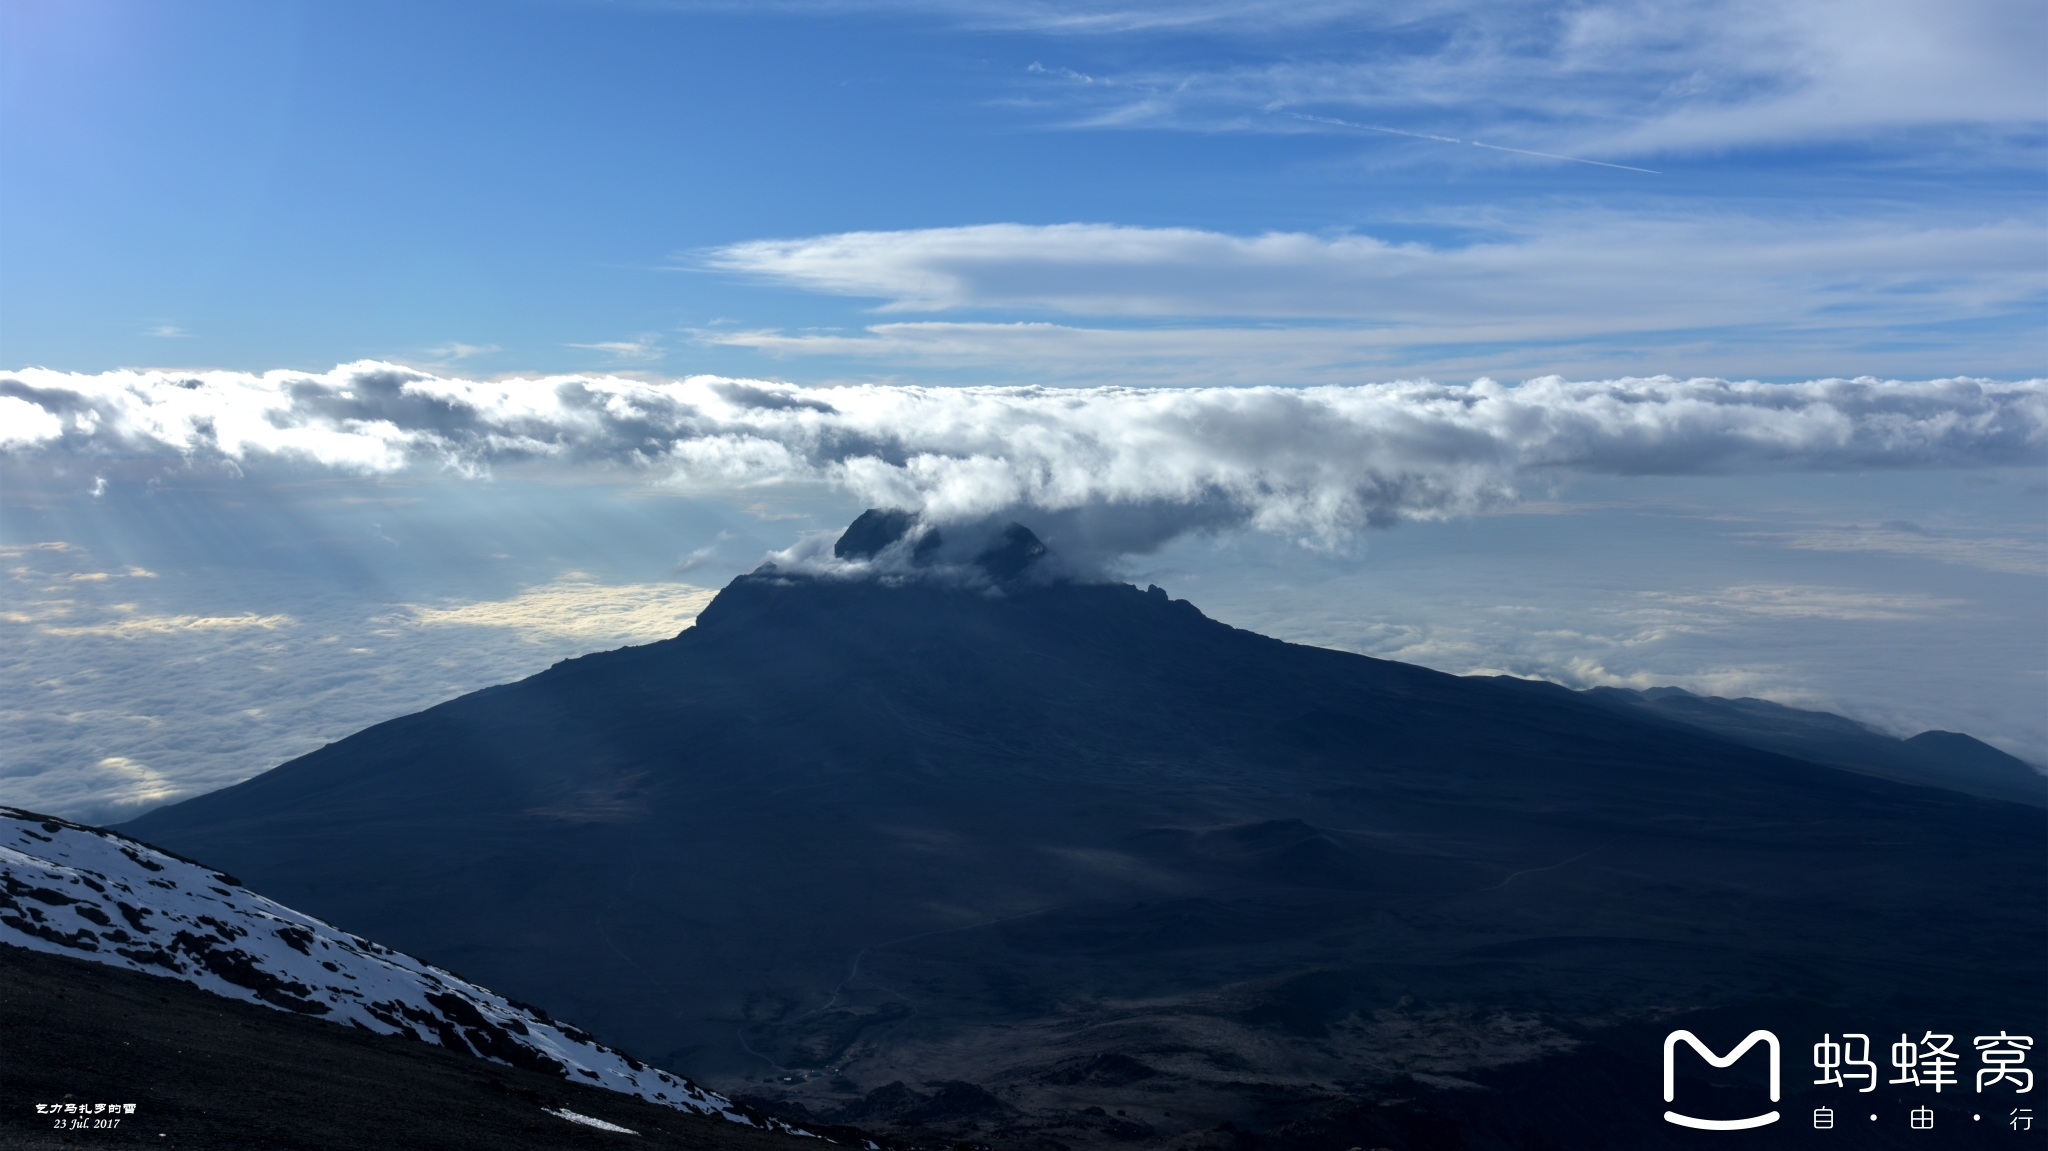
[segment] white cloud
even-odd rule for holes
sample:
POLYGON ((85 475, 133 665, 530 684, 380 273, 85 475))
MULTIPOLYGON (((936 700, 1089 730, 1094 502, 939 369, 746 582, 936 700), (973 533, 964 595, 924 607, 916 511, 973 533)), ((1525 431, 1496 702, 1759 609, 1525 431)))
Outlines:
POLYGON ((571 343, 564 346, 604 353, 613 363, 648 363, 657 361, 665 355, 657 335, 647 334, 632 340, 609 341, 590 343, 571 343))
POLYGON ((1002 381, 1067 386, 1110 384, 1134 386, 1347 385, 1374 379, 1521 377, 1553 374, 1593 378, 1653 375, 1670 362, 1697 364, 1719 377, 1824 375, 1847 364, 1881 362, 1894 374, 1954 375, 1960 360, 1975 374, 2023 376, 2039 370, 2029 329, 1999 335, 1960 326, 1955 331, 1915 333, 1909 344, 1899 347, 1898 329, 1839 327, 1607 336, 1524 342, 1441 343, 1418 329, 1320 325, 1192 325, 1116 327, 1039 322, 913 321, 875 324, 857 331, 793 332, 765 329, 696 333, 704 345, 749 349, 778 359, 809 358, 818 363, 877 368, 876 376, 902 371, 966 382, 1002 381), (1888 345, 1873 357, 1872 344, 1888 345))
POLYGON ((1503 237, 1458 247, 1386 242, 1366 236, 1275 233, 1244 237, 1199 230, 1077 223, 1057 225, 995 224, 889 232, 858 232, 731 245, 705 254, 706 265, 809 291, 879 299, 884 312, 1022 307, 1089 316, 1320 318, 1348 321, 1387 345, 1544 340, 1726 326, 1926 324, 2034 302, 2048 284, 2040 269, 2048 232, 2032 221, 1900 226, 1895 220, 1840 223, 1719 217, 1588 216, 1533 221, 1503 237))
POLYGON ((692 624, 711 591, 681 583, 613 584, 570 577, 500 599, 404 605, 340 595, 301 580, 293 617, 227 609, 178 611, 159 604, 111 602, 122 595, 216 598, 224 589, 187 577, 165 588, 69 578, 95 572, 83 548, 45 546, 0 549, 14 565, 0 579, 0 619, 0 802, 96 821, 116 821, 158 803, 228 785, 373 724, 464 693, 536 673, 553 662, 605 648, 669 638, 692 624), (40 594, 47 585, 67 588, 62 600, 40 594))
MULTIPOLYGON (((1284 117, 1288 109, 1368 116, 1401 127, 1544 150, 1627 156, 1843 139, 1903 144, 1887 137, 1939 128, 1991 131, 1994 137, 2040 125, 2048 105, 2048 76, 2037 65, 2035 48, 2048 37, 2048 10, 2026 0, 1624 0, 1538 4, 1450 1, 1435 3, 1279 5, 1049 4, 1016 6, 1007 19, 982 4, 940 5, 968 22, 1080 36, 1207 28, 1232 37, 1230 64, 1212 65, 1196 50, 1143 69, 1088 66, 1085 78, 1049 59, 1029 75, 1029 97, 1083 125, 1270 131, 1330 131, 1284 117)), ((1947 147, 1998 147, 2003 141, 1949 140, 1947 147)))
POLYGON ((1692 5, 1683 37, 1673 35, 1670 6, 1620 5, 1580 10, 1566 42, 1576 60, 1665 46, 1670 74, 1689 64, 1700 94, 1678 87, 1640 124, 1599 141, 1615 152, 1673 151, 1830 138, 1867 138, 1877 133, 1945 125, 2015 128, 2040 124, 2048 107, 2048 87, 2031 47, 2048 38, 2048 10, 2023 0, 1807 0, 1795 4, 1692 5), (1749 83, 1717 92, 1709 70, 1748 76, 1749 83))
MULTIPOLYGON (((116 605, 114 617, 98 622, 73 626, 46 625, 43 629, 49 635, 132 637, 198 631, 237 631, 253 629, 268 631, 291 627, 297 622, 290 616, 282 614, 260 615, 249 613, 220 616, 131 614, 121 609, 132 609, 132 605, 116 605)), ((71 579, 76 580, 84 577, 73 575, 71 579)))
POLYGON ((1788 531, 1734 533, 1738 537, 1800 550, 1887 553, 2022 575, 2048 575, 2048 544, 2040 540, 1951 531, 1931 532, 1913 525, 1879 524, 1811 527, 1788 531))
POLYGON ((1785 385, 1662 378, 1576 382, 1550 377, 1511 387, 1484 380, 1466 387, 1421 382, 1314 388, 931 388, 870 385, 826 388, 704 377, 661 383, 590 375, 476 382, 366 361, 322 374, 114 372, 91 376, 28 368, 0 381, 18 405, 45 415, 11 454, 56 465, 79 458, 176 456, 246 465, 280 461, 361 475, 428 466, 472 473, 519 461, 634 471, 684 487, 731 491, 762 484, 829 482, 869 503, 919 508, 940 520, 965 520, 1020 509, 1069 514, 1070 542, 1112 550, 1145 549, 1185 529, 1240 524, 1327 540, 1372 523, 1463 514, 1510 499, 1517 483, 1542 473, 1679 474, 2034 464, 2048 460, 2048 382, 1834 380, 1785 385))
POLYGON ((1886 374, 2033 373, 2039 369, 2031 318, 2048 298, 2048 230, 2036 219, 1844 219, 1584 213, 1461 221, 1482 238, 1456 244, 1394 243, 1363 235, 1280 232, 1241 236, 1197 229, 1091 224, 997 224, 750 241, 694 255, 698 265, 797 290, 869 299, 881 313, 982 312, 965 318, 894 320, 856 329, 780 330, 724 326, 693 331, 699 345, 946 371, 968 382, 1282 384, 1346 383, 1400 374, 1637 375, 1687 363, 1703 374, 1828 375, 1848 365, 1882 365, 1886 374), (1090 317, 1090 322, 1048 322, 1045 313, 1090 317))
POLYGON ((460 604, 453 606, 407 605, 405 616, 394 617, 421 627, 478 627, 507 629, 537 643, 567 637, 592 642, 643 643, 668 638, 687 628, 716 592, 712 589, 670 583, 606 585, 580 580, 566 580, 525 591, 511 599, 460 604))
POLYGON ((426 354, 435 362, 456 362, 476 356, 493 354, 502 350, 497 344, 473 345, 457 341, 452 342, 425 350, 426 354))
POLYGON ((0 449, 39 444, 56 439, 64 433, 61 419, 42 407, 14 396, 0 395, 0 449))
MULTIPOLYGON (((1130 574, 1188 597, 1216 618, 1276 637, 1420 664, 1456 674, 1513 674, 1575 686, 1682 687, 1705 694, 1757 697, 1845 714, 1906 736, 1930 728, 1968 732, 2048 765, 2048 720, 2040 707, 2040 585, 2036 581, 1987 580, 1884 556, 1850 553, 1773 554, 1727 545, 1727 528, 1735 518, 1793 528, 1806 513, 1758 501, 1754 485, 1686 485, 1710 507, 1583 503, 1560 515, 1490 517, 1483 539, 1463 525, 1418 526, 1379 542, 1365 555, 1325 556, 1246 536, 1177 542, 1130 574)), ((1812 496, 1839 490, 1832 477, 1785 477, 1771 487, 1812 496)), ((1884 490, 1923 489, 1936 505, 1953 483, 1901 477, 1884 490)))
POLYGON ((95 763, 96 771, 85 773, 87 779, 92 781, 84 786, 93 786, 115 804, 132 807, 143 807, 163 802, 176 796, 179 790, 175 782, 159 772, 124 756, 107 756, 95 763))
MULTIPOLYGON (((803 13, 908 10, 952 20, 969 28, 999 31, 1025 31, 1080 36, 1211 29, 1233 34, 1253 30, 1313 28, 1339 21, 1357 24, 1362 15, 1382 16, 1405 9, 1397 4, 1372 5, 1355 0, 1221 0, 1217 2, 1093 2, 1082 0, 824 0, 672 0, 671 7, 698 9, 737 8, 803 13)), ((1416 12, 1431 8, 1432 3, 1406 3, 1405 11, 1416 12)))
POLYGON ((1639 597, 1648 608, 1643 618, 1663 626, 1715 627, 1725 623, 1729 614, 1780 619, 1883 620, 1926 619, 1952 615, 1968 601, 1916 593, 1880 593, 1851 589, 1801 585, 1738 585, 1711 592, 1644 592, 1639 597))

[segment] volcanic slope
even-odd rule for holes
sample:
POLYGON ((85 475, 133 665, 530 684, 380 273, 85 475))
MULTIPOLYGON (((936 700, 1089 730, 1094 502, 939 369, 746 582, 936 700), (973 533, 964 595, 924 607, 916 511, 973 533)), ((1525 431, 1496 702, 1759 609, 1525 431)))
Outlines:
MULTIPOLYGON (((460 1054, 748 1126, 777 1127, 776 1121, 750 1117, 716 1094, 605 1047, 575 1027, 391 949, 341 931, 242 887, 236 878, 108 831, 14 808, 0 807, 0 945, 73 958, 186 983, 217 996, 380 1034, 427 1042, 460 1054)), ((24 1037, 9 1033, 7 1044, 19 1049, 24 1037)))
POLYGON ((977 1083, 988 1096, 948 1114, 958 1131, 1059 1129, 1062 1144, 1169 1136, 1221 1123, 1279 1125, 1276 1099, 1366 1096, 1406 1075, 1457 1090, 1498 1069, 1566 1058, 1603 1030, 1694 1009, 1745 1006, 1846 1030, 2018 1028, 2044 1015, 2048 843, 2039 809, 1837 771, 1577 697, 1282 642, 1220 624, 1161 591, 1107 583, 1035 582, 1022 545, 1009 580, 872 579, 764 569, 737 579, 676 639, 584 657, 362 732, 239 785, 150 813, 123 830, 233 870, 272 896, 580 1021, 601 1039, 730 1091, 742 1087, 866 1125, 890 1083, 977 1083))
MULTIPOLYGON (((1703 697, 1671 686, 1640 691, 1598 686, 1576 694, 1581 698, 1615 710, 1695 728, 1742 745, 1905 783, 1936 787, 2048 808, 2048 778, 2017 758, 1962 733, 1931 730, 1901 740, 1839 715, 1791 708, 1764 699, 1703 697)), ((1547 682, 1501 678, 1502 682, 1531 691, 1557 693, 1569 690, 1547 682)))
POLYGON ((0 945, 0 1140, 8 1150, 139 1146, 210 1151, 362 1151, 369 1148, 450 1151, 550 1151, 627 1146, 714 1151, 818 1151, 822 1142, 677 1110, 605 1088, 452 1052, 441 1046, 221 997, 183 982, 79 958, 0 945))

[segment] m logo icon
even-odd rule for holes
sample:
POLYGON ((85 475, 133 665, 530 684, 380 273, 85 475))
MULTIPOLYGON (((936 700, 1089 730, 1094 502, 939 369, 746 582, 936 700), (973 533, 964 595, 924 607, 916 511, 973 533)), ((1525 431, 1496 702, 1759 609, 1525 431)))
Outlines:
MULTIPOLYGON (((1717 1056, 1690 1031, 1680 1030, 1669 1033, 1663 1043, 1662 1061, 1664 1098, 1667 1103, 1675 1101, 1675 1050, 1680 1041, 1690 1045, 1711 1067, 1728 1068, 1760 1042, 1767 1046, 1769 1059, 1769 1097, 1774 1104, 1780 1100, 1780 1042, 1771 1031, 1759 1029, 1750 1033, 1725 1056, 1717 1056)), ((1747 1118, 1732 1120, 1711 1120, 1695 1118, 1667 1110, 1662 1117, 1670 1123, 1703 1130, 1739 1130, 1760 1127, 1777 1121, 1781 1117, 1776 1110, 1747 1118)))

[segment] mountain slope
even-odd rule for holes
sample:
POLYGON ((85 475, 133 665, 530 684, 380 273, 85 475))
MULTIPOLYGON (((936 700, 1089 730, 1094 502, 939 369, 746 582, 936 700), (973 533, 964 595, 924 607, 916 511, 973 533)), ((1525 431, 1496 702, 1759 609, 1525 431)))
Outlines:
POLYGON ((756 1125, 722 1097, 596 1043, 577 1029, 401 953, 345 932, 249 891, 234 878, 111 832, 12 808, 0 808, 0 943, 180 980, 214 994, 373 1032, 423 1040, 455 1052, 607 1089, 678 1109, 756 1125))
POLYGON ((365 1148, 432 1148, 438 1151, 542 1151, 629 1146, 716 1151, 816 1151, 820 1143, 643 1101, 633 1096, 452 1052, 440 1047, 219 997, 183 982, 63 955, 0 945, 0 1099, 0 1146, 15 1149, 128 1146, 239 1151, 358 1151, 365 1148), (626 1136, 561 1117, 565 1111, 632 1131, 626 1136), (108 1103, 123 1107, 119 1126, 95 1126, 108 1103), (84 1107, 84 1115, 62 1115, 65 1102, 84 1107), (57 1130, 58 1121, 84 1123, 83 1130, 57 1130))
POLYGON ((2048 846, 2040 811, 1833 770, 1578 698, 1281 642, 1221 625, 1159 591, 1100 584, 838 578, 767 569, 737 580, 677 639, 567 661, 539 675, 377 726, 234 787, 150 813, 125 830, 232 868, 278 898, 584 1020, 599 1036, 735 1090, 749 1082, 831 1115, 893 1082, 966 1081, 989 1087, 1009 1110, 956 1122, 1051 1131, 1067 1146, 1122 1139, 1105 1125, 1140 1096, 1164 1101, 1143 1122, 1157 1140, 1220 1123, 1263 1124, 1273 1098, 1354 1092, 1418 1073, 1460 1083, 1505 1066, 1565 1057, 1601 1028, 1692 1008, 1764 1002, 1992 1027, 2042 1015, 2048 846), (1138 1059, 1149 1074, 1117 1084, 1084 1070, 1109 1053, 1138 1059))
MULTIPOLYGON (((1623 713, 1668 720, 1747 746, 1909 784, 1940 787, 1986 798, 2048 806, 2048 779, 2022 761, 1965 734, 1930 730, 1905 739, 1894 738, 1839 715, 1793 708, 1762 699, 1703 697, 1674 687, 1640 691, 1599 686, 1576 694, 1623 713)), ((1538 690, 1564 690, 1548 684, 1499 678, 1538 690)))

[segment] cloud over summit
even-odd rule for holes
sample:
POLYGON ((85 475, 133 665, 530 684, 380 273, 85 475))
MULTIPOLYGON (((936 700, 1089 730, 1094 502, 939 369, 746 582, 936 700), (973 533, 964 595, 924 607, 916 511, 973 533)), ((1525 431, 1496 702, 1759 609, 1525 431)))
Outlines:
POLYGON ((127 371, 85 376, 31 368, 0 379, 0 441, 18 461, 85 463, 139 457, 374 474, 428 467, 477 474, 512 465, 611 470, 690 488, 725 491, 773 483, 831 483, 874 505, 916 508, 940 523, 1029 511, 1050 519, 1091 550, 1144 550, 1184 530, 1239 525, 1328 540, 1371 524, 1460 514, 1511 499, 1518 484, 1541 473, 1673 474, 2026 465, 2048 462, 2048 382, 1828 380, 1786 385, 1667 378, 1446 385, 1426 381, 1299 389, 1256 387, 1199 389, 857 386, 817 388, 706 376, 665 383, 585 375, 479 382, 364 361, 321 374, 127 371))

